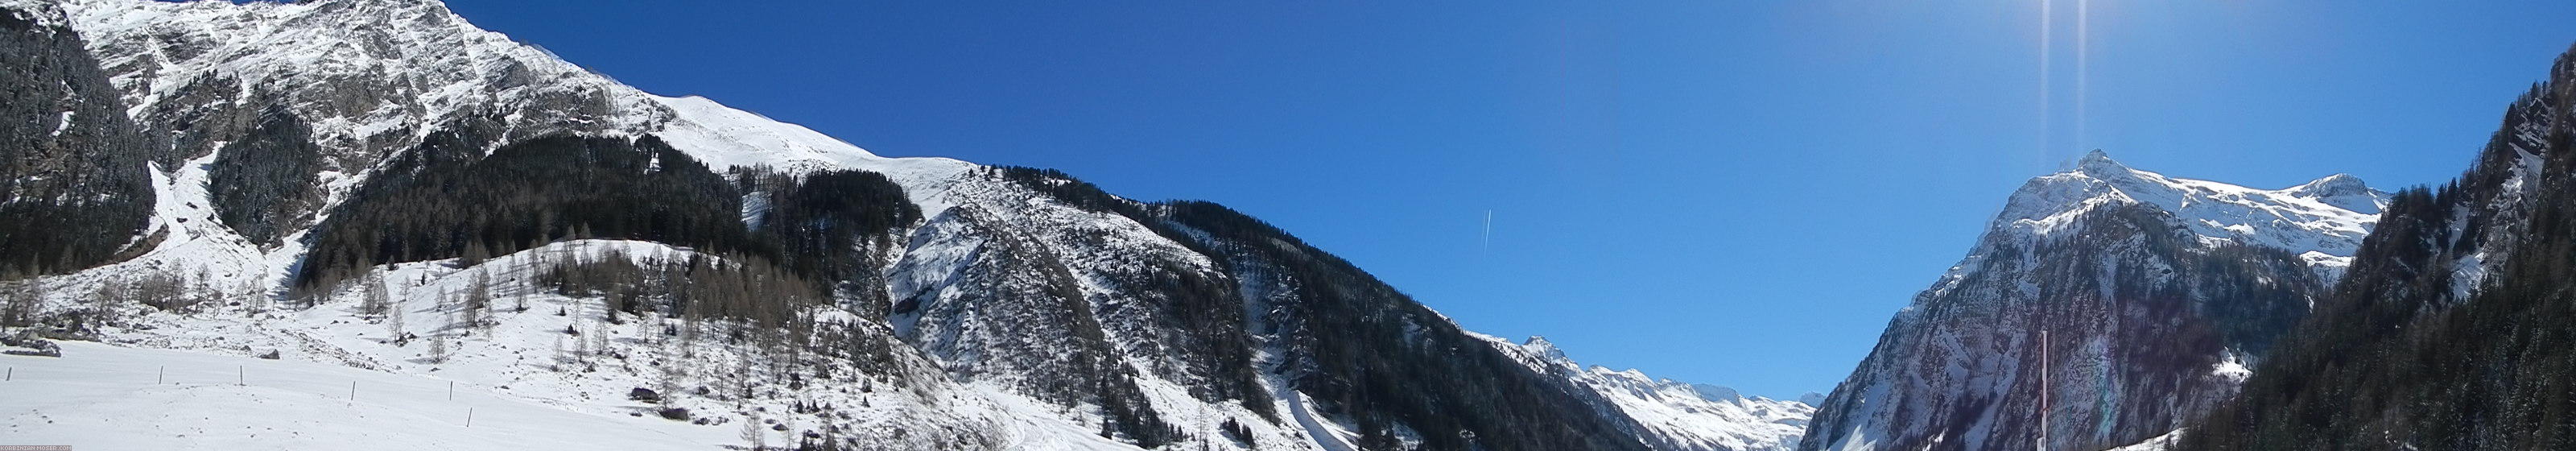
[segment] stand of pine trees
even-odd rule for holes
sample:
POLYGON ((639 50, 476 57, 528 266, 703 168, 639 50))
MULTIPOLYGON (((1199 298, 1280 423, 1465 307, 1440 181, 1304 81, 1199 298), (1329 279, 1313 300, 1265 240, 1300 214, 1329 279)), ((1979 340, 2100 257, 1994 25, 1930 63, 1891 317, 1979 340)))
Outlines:
POLYGON ((911 204, 901 188, 877 173, 848 170, 820 171, 796 177, 754 169, 729 179, 651 136, 634 139, 557 135, 508 144, 484 156, 483 144, 492 141, 465 126, 432 134, 417 148, 396 158, 317 226, 305 264, 299 267, 297 288, 304 294, 333 286, 378 264, 458 258, 465 264, 562 240, 592 238, 648 240, 774 264, 823 289, 843 281, 855 286, 877 286, 878 250, 895 244, 891 235, 920 220, 919 208, 911 204), (760 230, 749 227, 741 218, 745 192, 756 192, 768 201, 760 230))
POLYGON ((923 219, 918 206, 912 204, 902 188, 880 173, 851 170, 827 170, 810 172, 800 176, 781 174, 762 167, 738 172, 736 184, 765 201, 754 222, 758 225, 755 237, 775 244, 778 254, 770 256, 798 275, 833 284, 835 289, 856 299, 851 305, 861 307, 862 316, 881 319, 889 302, 880 270, 889 263, 884 259, 903 244, 898 234, 923 219))
POLYGON ((479 143, 491 141, 444 130, 427 138, 420 147, 393 160, 318 227, 298 280, 301 290, 328 287, 367 268, 386 263, 465 257, 470 260, 536 247, 555 240, 587 238, 630 238, 697 247, 714 252, 775 252, 752 239, 739 220, 740 197, 730 183, 691 158, 650 137, 630 141, 616 138, 561 136, 538 138, 504 146, 485 156, 479 143))
POLYGON ((784 268, 753 256, 730 258, 709 258, 698 254, 674 262, 651 258, 641 259, 612 250, 596 256, 553 262, 537 276, 537 283, 564 295, 599 298, 608 305, 609 317, 601 319, 613 324, 655 313, 672 318, 712 318, 745 320, 757 330, 791 329, 800 311, 829 301, 814 283, 784 268))

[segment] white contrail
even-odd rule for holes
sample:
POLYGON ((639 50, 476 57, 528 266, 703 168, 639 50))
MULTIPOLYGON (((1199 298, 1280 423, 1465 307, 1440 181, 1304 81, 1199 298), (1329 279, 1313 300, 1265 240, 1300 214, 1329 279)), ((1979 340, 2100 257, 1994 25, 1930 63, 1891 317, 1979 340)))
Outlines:
POLYGON ((1485 213, 1481 243, 1482 250, 1489 251, 1490 247, 1491 226, 1493 211, 1489 209, 1485 213))

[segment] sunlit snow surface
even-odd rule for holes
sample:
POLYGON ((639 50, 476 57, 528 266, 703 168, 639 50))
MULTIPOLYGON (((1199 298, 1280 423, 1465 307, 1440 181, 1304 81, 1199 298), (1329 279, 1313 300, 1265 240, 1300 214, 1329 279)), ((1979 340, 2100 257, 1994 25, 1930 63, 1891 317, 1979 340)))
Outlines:
POLYGON ((583 413, 531 402, 481 386, 465 385, 449 400, 446 378, 381 372, 304 361, 279 361, 192 352, 144 349, 84 342, 61 342, 64 358, 0 356, 0 365, 10 367, 11 381, 1 382, 0 435, 13 445, 70 445, 77 449, 362 449, 397 444, 429 445, 411 449, 703 450, 739 442, 726 427, 675 427, 662 419, 583 413))
POLYGON ((2135 444, 2110 449, 2104 451, 2163 451, 2169 448, 2185 434, 2188 430, 2177 430, 2163 435, 2148 439, 2135 444))
POLYGON ((2096 150, 2080 160, 2074 169, 2031 179, 2013 196, 1995 223, 1999 226, 2046 236, 2064 231, 2077 217, 2107 204, 2146 204, 2176 216, 2192 233, 2205 240, 2220 240, 2287 250, 2308 260, 2312 265, 2345 267, 2375 223, 2388 195, 2364 185, 2360 179, 2339 173, 2285 189, 2265 190, 2217 182, 2179 178, 2128 168, 2096 150))

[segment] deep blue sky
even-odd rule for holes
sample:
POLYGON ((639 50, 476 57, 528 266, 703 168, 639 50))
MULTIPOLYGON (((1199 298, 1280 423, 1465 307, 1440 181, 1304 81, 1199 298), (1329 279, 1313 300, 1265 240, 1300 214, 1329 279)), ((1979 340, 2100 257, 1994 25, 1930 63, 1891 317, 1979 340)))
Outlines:
POLYGON ((1474 330, 1515 338, 1545 334, 1580 361, 1781 397, 1830 389, 1869 351, 1890 315, 1959 259, 2012 189, 2093 147, 2144 170, 2272 188, 2346 171, 2386 189, 2452 177, 2497 125, 2503 107, 2576 38, 2576 3, 2091 1, 2082 68, 2077 67, 2076 0, 2055 0, 2047 104, 2041 103, 2040 2, 1698 2, 1615 6, 1470 2, 1194 2, 931 6, 937 2, 451 1, 466 18, 657 94, 694 94, 825 132, 887 156, 948 156, 976 162, 1058 168, 1135 199, 1211 199, 1258 216, 1353 261, 1474 330), (1480 233, 1491 210, 1490 246, 1480 233))

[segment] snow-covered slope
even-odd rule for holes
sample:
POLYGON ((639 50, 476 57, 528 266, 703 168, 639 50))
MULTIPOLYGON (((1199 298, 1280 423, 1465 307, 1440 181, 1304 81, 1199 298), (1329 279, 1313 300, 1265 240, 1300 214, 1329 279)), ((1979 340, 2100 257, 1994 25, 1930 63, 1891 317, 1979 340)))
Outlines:
MULTIPOLYGON (((702 99, 645 93, 464 21, 433 0, 328 0, 302 3, 114 0, 0 0, 81 34, 132 118, 173 141, 151 172, 156 207, 138 256, 111 264, 18 285, 46 293, 34 316, 61 331, 126 345, 248 356, 276 349, 285 359, 455 380, 518 401, 596 417, 632 413, 625 390, 656 386, 707 418, 761 417, 785 422, 765 438, 775 443, 810 438, 866 449, 1342 449, 1398 447, 1521 449, 1765 449, 1779 445, 1804 412, 1791 403, 1699 396, 1686 385, 1556 365, 1496 369, 1516 348, 1480 348, 1452 323, 1333 257, 1278 232, 1230 230, 1258 220, 1117 198, 1059 174, 982 166, 945 158, 886 158, 808 129, 702 99), (567 262, 725 260, 682 244, 569 238, 482 260, 396 261, 361 271, 386 281, 408 323, 365 307, 363 281, 290 294, 324 223, 364 198, 370 184, 422 169, 394 164, 435 144, 480 146, 488 156, 531 138, 567 134, 660 140, 725 174, 865 171, 885 175, 921 213, 882 244, 860 246, 877 268, 829 303, 789 313, 798 343, 782 343, 719 320, 701 324, 674 311, 611 309, 612 294, 559 294, 528 279, 567 262), (320 152, 309 171, 224 171, 265 164, 241 142, 320 152), (190 294, 186 305, 144 305, 108 295, 168 280, 190 294), (475 311, 472 321, 451 297, 489 290, 530 308, 475 311), (313 205, 276 209, 217 195, 252 188, 313 205), (1353 350, 1460 349, 1457 353, 1347 358, 1353 350), (274 225, 275 240, 239 232, 274 225), (1421 387, 1416 374, 1455 380, 1421 387), (1356 333, 1376 326, 1403 333, 1356 333)), ((758 192, 744 192, 746 223, 768 208, 758 192)), ((689 430, 733 426, 653 424, 689 430)), ((685 285, 649 276, 639 284, 685 285)))
MULTIPOLYGON (((792 443, 806 431, 864 435, 890 449, 994 446, 1003 443, 1043 443, 1042 448, 1073 448, 1063 437, 1086 443, 1083 427, 1062 428, 1073 432, 995 428, 1006 421, 1011 395, 952 385, 929 362, 906 358, 881 367, 863 368, 856 362, 836 361, 819 373, 845 377, 783 397, 786 363, 748 343, 695 337, 679 318, 657 316, 610 322, 605 298, 561 295, 545 288, 536 276, 556 262, 627 258, 638 262, 686 260, 695 254, 689 250, 640 241, 579 240, 563 242, 492 259, 468 268, 451 261, 405 263, 382 268, 380 281, 392 302, 380 313, 368 313, 362 286, 354 285, 328 302, 302 309, 260 304, 255 296, 219 295, 212 299, 248 299, 176 313, 138 305, 109 306, 132 320, 98 327, 97 336, 120 345, 195 351, 193 358, 168 353, 174 359, 216 360, 209 355, 251 356, 274 353, 286 361, 315 363, 381 373, 369 381, 434 377, 497 399, 560 410, 560 415, 614 417, 643 412, 662 434, 694 438, 695 443, 741 444, 739 421, 785 421, 783 430, 762 429, 769 444, 792 443), (714 389, 713 396, 680 397, 662 404, 638 403, 624 398, 635 387, 676 394, 714 389), (682 407, 712 424, 663 420, 652 409, 682 407), (468 313, 468 293, 487 293, 491 304, 468 313), (797 403, 835 406, 823 413, 795 409, 797 403), (910 433, 886 435, 898 426, 910 433)), ((869 324, 846 321, 847 312, 818 311, 825 330, 840 330, 857 342, 872 334, 869 324)), ((66 276, 49 280, 65 304, 87 298, 73 288, 87 281, 66 276)), ((422 444, 468 445, 472 440, 429 439, 422 444)), ((247 438, 220 431, 218 437, 247 438)), ((83 357, 67 351, 67 361, 83 357)))
POLYGON ((2129 169, 2096 150, 2067 171, 2034 178, 2015 193, 1968 256, 1894 317, 1875 350, 1820 407, 1801 450, 1949 449, 1984 450, 2022 449, 2038 440, 2043 423, 2052 449, 2100 449, 2162 435, 2232 394, 2251 366, 2345 268, 2385 202, 2385 195, 2343 174, 2280 190, 2264 190, 2129 169))
POLYGON ((2057 233, 2082 216, 2106 205, 2143 205, 2170 213, 2198 239, 2284 249, 2331 270, 2346 266, 2386 202, 2386 193, 2367 187, 2355 176, 2337 174, 2280 190, 2265 190, 2209 181, 2177 178, 2126 167, 2096 149, 2078 160, 2075 169, 2034 178, 2012 196, 1995 222, 2016 232, 2042 237, 2057 233))
MULTIPOLYGON (((913 186, 933 185, 933 178, 956 175, 972 165, 944 158, 886 159, 809 129, 730 108, 697 96, 669 97, 646 93, 564 61, 546 51, 476 27, 435 1, 351 0, 309 2, 157 2, 122 0, 61 0, 61 5, 123 88, 133 114, 173 126, 204 120, 205 109, 276 105, 315 125, 316 139, 362 163, 412 144, 437 129, 484 116, 498 116, 508 140, 565 131, 657 135, 714 166, 735 167, 762 165, 786 168, 841 167, 867 169, 893 175, 913 186), (231 88, 240 92, 203 92, 213 87, 231 88)), ((341 184, 360 181, 367 166, 341 168, 341 184)), ((936 189, 926 191, 922 200, 937 200, 936 189)))
POLYGON ((2167 434, 2158 436, 2135 444, 2108 449, 2103 451, 2167 451, 2188 429, 2177 430, 2167 434))

